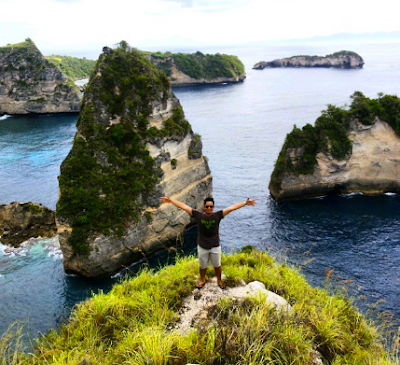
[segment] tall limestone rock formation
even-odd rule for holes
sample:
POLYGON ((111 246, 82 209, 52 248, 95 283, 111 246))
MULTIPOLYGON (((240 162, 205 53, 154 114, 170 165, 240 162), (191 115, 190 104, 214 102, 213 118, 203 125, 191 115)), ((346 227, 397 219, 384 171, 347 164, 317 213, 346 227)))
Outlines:
POLYGON ((3 47, 0 48, 0 115, 5 114, 15 115, 22 114, 69 113, 71 112, 78 113, 82 96, 77 86, 70 80, 54 65, 45 59, 32 41, 28 38, 24 42, 3 47))
POLYGON ((352 97, 353 101, 349 110, 335 107, 330 105, 316 121, 315 126, 307 125, 301 130, 295 127, 292 133, 288 134, 273 171, 269 187, 271 195, 279 202, 316 197, 334 193, 350 193, 359 192, 369 194, 379 194, 389 192, 400 193, 400 99, 395 96, 386 95, 375 99, 366 98, 361 92, 355 92, 352 97))
POLYGON ((171 91, 168 78, 148 62, 139 51, 132 49, 123 40, 116 49, 104 48, 86 90, 77 124, 77 131, 71 151, 62 164, 59 178, 60 198, 57 204, 57 221, 61 247, 64 255, 64 269, 70 273, 78 273, 87 277, 103 277, 111 275, 145 255, 164 247, 181 234, 190 222, 189 215, 170 204, 160 204, 160 196, 168 195, 185 202, 190 206, 199 208, 204 198, 211 194, 212 178, 207 161, 202 155, 202 146, 200 136, 194 134, 189 123, 185 119, 183 111, 178 100, 171 91))

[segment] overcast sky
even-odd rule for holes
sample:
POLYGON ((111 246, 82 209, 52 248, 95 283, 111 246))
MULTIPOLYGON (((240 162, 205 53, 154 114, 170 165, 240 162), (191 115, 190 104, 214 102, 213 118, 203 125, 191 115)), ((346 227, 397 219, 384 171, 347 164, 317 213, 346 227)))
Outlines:
POLYGON ((245 43, 284 39, 305 38, 343 33, 366 33, 400 31, 400 24, 398 17, 398 0, 382 0, 378 1, 358 0, 338 0, 332 1, 312 0, 67 0, 0 0, 0 46, 20 42, 29 36, 45 56, 51 53, 71 54, 72 49, 76 52, 85 51, 101 52, 103 46, 112 46, 124 39, 132 46, 142 49, 166 51, 179 49, 179 47, 192 47, 200 50, 204 47, 223 45, 240 45, 245 43))

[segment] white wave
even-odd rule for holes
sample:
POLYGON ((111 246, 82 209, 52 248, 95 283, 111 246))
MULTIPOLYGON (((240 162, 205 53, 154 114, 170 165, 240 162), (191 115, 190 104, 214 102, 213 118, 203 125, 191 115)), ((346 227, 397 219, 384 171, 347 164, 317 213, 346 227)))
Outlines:
POLYGON ((0 117, 0 121, 4 120, 10 117, 9 115, 5 115, 0 117))
POLYGON ((383 195, 390 196, 396 196, 399 194, 391 192, 388 192, 383 195))
POLYGON ((35 238, 31 238, 26 241, 22 242, 19 247, 14 247, 3 244, 0 241, 0 255, 8 256, 10 257, 19 256, 23 257, 28 255, 32 247, 39 244, 48 252, 48 256, 57 259, 62 259, 63 257, 58 238, 57 236, 50 238, 45 238, 39 237, 35 238))
POLYGON ((62 259, 63 257, 62 251, 60 245, 58 237, 58 235, 57 235, 53 237, 45 240, 44 245, 45 248, 48 252, 48 257, 52 257, 54 259, 62 259))
POLYGON ((360 192, 354 192, 352 193, 340 194, 340 196, 345 197, 349 197, 361 195, 365 195, 364 193, 360 192))

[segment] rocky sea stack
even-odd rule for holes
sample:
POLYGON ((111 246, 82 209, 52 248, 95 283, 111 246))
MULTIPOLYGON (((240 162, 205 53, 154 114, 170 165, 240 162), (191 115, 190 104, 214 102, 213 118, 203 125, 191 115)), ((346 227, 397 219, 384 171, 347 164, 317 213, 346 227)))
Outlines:
POLYGON ((400 194, 400 100, 397 96, 385 95, 380 95, 378 99, 369 99, 360 92, 356 92, 351 96, 352 103, 349 109, 340 108, 330 105, 315 122, 315 126, 307 125, 300 129, 295 126, 292 132, 288 134, 275 165, 271 178, 269 189, 273 198, 279 202, 316 197, 334 193, 355 193, 378 194, 391 192, 400 194))
POLYGON ((77 86, 70 80, 54 65, 44 58, 33 42, 28 38, 24 42, 3 47, 0 48, 0 115, 5 114, 15 115, 22 114, 71 113, 69 112, 78 113, 81 100, 81 94, 77 86))
POLYGON ((193 133, 178 100, 172 92, 168 78, 148 62, 139 51, 129 47, 126 42, 121 42, 116 49, 105 48, 89 81, 82 104, 82 108, 77 123, 77 131, 71 151, 62 164, 59 178, 60 198, 57 204, 57 220, 61 246, 64 256, 64 267, 67 272, 78 273, 87 277, 104 277, 112 274, 147 254, 169 245, 190 223, 189 215, 171 205, 161 205, 159 200, 162 195, 172 196, 194 207, 200 207, 204 198, 211 194, 212 179, 207 161, 202 155, 202 146, 200 136, 193 133))
POLYGON ((253 69, 258 69, 282 67, 301 67, 308 68, 312 67, 317 68, 317 67, 328 68, 340 68, 345 69, 362 68, 364 64, 364 61, 361 56, 354 52, 350 51, 340 51, 323 57, 321 56, 295 56, 288 58, 279 59, 269 62, 261 61, 253 66, 253 69))
POLYGON ((177 53, 173 54, 169 52, 164 53, 158 52, 154 53, 144 52, 146 58, 158 69, 166 74, 169 78, 171 82, 171 86, 185 86, 211 84, 230 83, 236 83, 244 81, 246 77, 244 65, 237 56, 217 53, 213 55, 209 54, 205 54, 198 52, 191 54, 177 53))

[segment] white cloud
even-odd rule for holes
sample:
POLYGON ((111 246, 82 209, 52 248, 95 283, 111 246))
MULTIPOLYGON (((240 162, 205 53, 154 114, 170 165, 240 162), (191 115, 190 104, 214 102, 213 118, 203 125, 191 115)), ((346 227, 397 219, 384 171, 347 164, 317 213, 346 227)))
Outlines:
POLYGON ((0 0, 0 46, 21 41, 29 36, 45 54, 88 50, 100 53, 103 46, 112 46, 122 40, 126 40, 130 45, 143 49, 158 47, 161 51, 171 47, 187 46, 198 48, 216 45, 231 45, 258 41, 308 37, 347 32, 359 33, 400 30, 397 17, 395 0, 381 0, 380 5, 359 0, 338 0, 328 3, 318 0, 139 0, 135 1, 123 0, 0 0))

